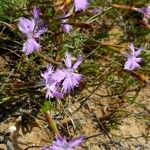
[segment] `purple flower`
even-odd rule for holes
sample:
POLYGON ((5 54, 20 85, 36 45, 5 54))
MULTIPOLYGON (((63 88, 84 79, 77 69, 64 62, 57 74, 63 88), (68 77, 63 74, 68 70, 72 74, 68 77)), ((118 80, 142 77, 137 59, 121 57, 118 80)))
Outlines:
POLYGON ((62 84, 64 93, 70 93, 71 91, 72 90, 79 85, 80 79, 81 81, 82 75, 74 72, 76 71, 76 70, 81 63, 82 62, 82 58, 80 56, 77 61, 73 66, 72 63, 72 57, 69 53, 65 53, 65 58, 64 63, 65 61, 66 68, 61 69, 57 69, 56 73, 53 74, 52 78, 58 81, 58 82, 62 81, 62 84))
POLYGON ((63 98, 63 94, 59 91, 60 89, 58 82, 56 80, 52 79, 52 75, 54 71, 51 65, 49 65, 48 67, 47 65, 47 70, 43 73, 41 73, 41 75, 44 79, 44 81, 46 92, 46 98, 55 98, 53 97, 59 98, 63 98))
POLYGON ((150 5, 146 6, 148 7, 139 8, 135 8, 135 10, 143 14, 145 18, 149 19, 150 17, 150 5))
MULTIPOLYGON (((70 32, 70 31, 72 28, 72 26, 67 23, 68 19, 63 19, 61 24, 61 28, 63 32, 70 32)), ((67 14, 65 14, 64 17, 65 18, 70 16, 72 14, 69 13, 67 14)))
POLYGON ((18 26, 20 31, 24 34, 27 39, 25 43, 24 44, 23 49, 22 51, 27 55, 31 54, 31 53, 36 51, 41 47, 39 43, 37 43, 36 39, 39 38, 40 38, 41 34, 43 34, 45 31, 46 33, 47 27, 44 22, 40 19, 39 18, 40 12, 39 8, 34 7, 33 12, 33 18, 31 18, 31 20, 28 19, 24 17, 20 17, 19 20, 18 26))
POLYGON ((140 48, 136 50, 138 51, 135 51, 135 48, 132 42, 129 47, 131 50, 132 51, 127 60, 125 63, 124 68, 126 70, 133 71, 133 70, 138 68, 141 66, 139 64, 142 60, 142 58, 138 58, 138 56, 143 49, 144 48, 140 48))
POLYGON ((55 141, 53 141, 52 146, 48 148, 43 148, 40 150, 75 150, 73 149, 84 141, 84 137, 83 136, 75 139, 73 139, 69 141, 68 141, 64 138, 60 136, 57 136, 55 141))
POLYGON ((96 8, 96 6, 92 11, 93 14, 97 14, 101 12, 102 10, 100 8, 96 8))
POLYGON ((72 30, 72 26, 64 22, 64 23, 61 24, 61 27, 62 31, 67 33, 70 32, 71 28, 72 30))
POLYGON ((83 10, 84 11, 88 6, 88 1, 86 0, 74 0, 75 10, 75 11, 79 11, 83 10))
POLYGON ((65 67, 61 69, 57 69, 55 72, 51 65, 47 66, 47 70, 43 73, 41 73, 42 78, 43 76, 44 81, 43 81, 45 86, 46 94, 46 98, 55 98, 53 97, 59 98, 63 98, 63 94, 59 91, 63 91, 63 93, 70 93, 71 91, 72 90, 79 85, 80 79, 81 81, 82 75, 77 73, 76 72, 76 71, 78 67, 81 63, 83 58, 79 57, 74 65, 72 63, 72 57, 69 53, 65 53, 65 58, 64 60, 66 67, 65 67))

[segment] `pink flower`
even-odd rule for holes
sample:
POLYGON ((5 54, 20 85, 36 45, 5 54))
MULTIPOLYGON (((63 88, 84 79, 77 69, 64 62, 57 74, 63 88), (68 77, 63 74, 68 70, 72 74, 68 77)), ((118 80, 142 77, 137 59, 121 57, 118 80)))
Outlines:
POLYGON ((73 66, 72 63, 72 59, 71 61, 72 57, 71 54, 67 53, 65 53, 65 57, 64 61, 66 66, 66 68, 61 69, 57 69, 57 71, 53 74, 52 78, 58 81, 59 82, 63 81, 62 82, 62 86, 65 94, 66 93, 70 93, 71 91, 72 90, 79 85, 80 79, 81 81, 82 76, 81 74, 75 73, 75 72, 80 64, 81 64, 82 60, 80 56, 77 61, 73 66))
POLYGON ((57 136, 55 141, 53 141, 52 146, 51 146, 48 148, 44 147, 40 150, 74 150, 75 146, 76 147, 84 141, 84 137, 82 136, 78 138, 70 140, 71 141, 68 141, 64 138, 60 136, 57 136))
POLYGON ((138 58, 138 56, 143 49, 144 48, 140 48, 136 50, 138 51, 135 51, 135 48, 132 42, 129 47, 130 48, 132 52, 131 53, 128 57, 127 61, 125 62, 124 69, 127 70, 132 71, 140 67, 139 63, 142 61, 142 58, 138 58))
POLYGON ((52 76, 54 71, 51 65, 49 65, 48 64, 47 69, 44 73, 41 73, 41 75, 44 79, 45 88, 46 92, 46 98, 55 98, 53 97, 58 98, 63 98, 63 94, 60 92, 60 88, 58 82, 56 80, 52 79, 52 76))
POLYGON ((47 31, 47 27, 44 21, 43 23, 43 20, 39 19, 40 12, 39 8, 34 7, 33 12, 33 18, 31 18, 31 20, 28 19, 24 17, 20 17, 19 20, 18 26, 20 31, 24 34, 27 39, 24 44, 22 51, 27 55, 28 55, 36 51, 41 47, 39 43, 36 42, 37 38, 40 38, 41 34, 42 34, 47 31))
POLYGON ((49 65, 47 66, 47 70, 43 73, 41 73, 42 78, 43 77, 46 93, 46 98, 63 98, 63 94, 64 93, 70 93, 76 86, 77 88, 82 77, 82 75, 77 73, 76 72, 78 67, 81 63, 82 62, 82 58, 80 57, 77 59, 76 63, 72 64, 72 58, 71 54, 70 54, 66 52, 65 54, 65 58, 64 60, 66 67, 62 68, 63 69, 58 69, 55 71, 51 65, 49 65), (62 93, 61 91, 63 91, 64 92, 62 93))

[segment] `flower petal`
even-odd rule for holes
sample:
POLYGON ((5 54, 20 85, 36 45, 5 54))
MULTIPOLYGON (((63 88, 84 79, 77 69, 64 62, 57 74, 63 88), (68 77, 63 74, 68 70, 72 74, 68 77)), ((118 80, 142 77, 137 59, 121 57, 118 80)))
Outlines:
POLYGON ((31 37, 33 31, 35 26, 35 22, 32 20, 26 19, 25 17, 21 17, 20 19, 19 17, 19 23, 18 24, 19 30, 23 33, 28 37, 31 37))
POLYGON ((125 64, 124 67, 124 69, 131 71, 132 71, 140 67, 139 63, 138 65, 138 60, 140 63, 141 59, 131 60, 133 59, 128 59, 125 64))
POLYGON ((64 96, 64 94, 60 92, 56 91, 53 93, 54 97, 59 98, 63 98, 64 96))
POLYGON ((74 67, 72 67, 75 71, 78 67, 82 62, 82 57, 79 57, 77 61, 73 66, 74 67))
POLYGON ((40 8, 35 6, 34 5, 32 12, 33 18, 36 20, 38 20, 40 16, 41 12, 40 13, 40 8))
POLYGON ((84 141, 84 137, 82 135, 81 137, 74 139, 73 139, 68 142, 68 146, 73 148, 73 147, 77 146, 83 142, 84 141))
POLYGON ((81 80, 82 75, 74 73, 68 73, 62 84, 63 85, 64 93, 70 93, 72 89, 73 91, 74 87, 77 87, 79 84, 80 79, 81 80))
POLYGON ((22 51, 27 55, 28 55, 40 49, 41 45, 36 42, 33 38, 29 38, 29 40, 28 38, 24 44, 23 43, 23 47, 22 51))
POLYGON ((142 48, 140 48, 135 52, 135 56, 138 56, 141 52, 142 51, 145 49, 141 47, 142 48))
POLYGON ((86 0, 74 0, 75 10, 75 11, 79 11, 83 10, 83 11, 87 8, 88 4, 88 1, 86 0))
POLYGON ((74 87, 71 76, 67 76, 64 80, 62 84, 64 91, 64 93, 70 93, 71 91, 74 87))
POLYGON ((133 55, 135 52, 134 44, 132 42, 129 46, 130 50, 131 49, 133 55))
POLYGON ((66 74, 65 70, 57 69, 52 75, 52 79, 56 80, 54 81, 60 82, 65 78, 66 74))
POLYGON ((65 55, 65 60, 64 58, 65 65, 68 67, 66 68, 71 68, 72 66, 72 60, 71 59, 72 57, 70 53, 66 52, 65 55))
POLYGON ((64 24, 61 24, 61 27, 62 31, 67 33, 70 32, 71 28, 72 30, 72 26, 66 23, 62 23, 64 24))
POLYGON ((36 28, 34 30, 34 36, 35 38, 39 38, 41 35, 47 31, 48 24, 44 21, 40 19, 37 21, 36 22, 36 28))

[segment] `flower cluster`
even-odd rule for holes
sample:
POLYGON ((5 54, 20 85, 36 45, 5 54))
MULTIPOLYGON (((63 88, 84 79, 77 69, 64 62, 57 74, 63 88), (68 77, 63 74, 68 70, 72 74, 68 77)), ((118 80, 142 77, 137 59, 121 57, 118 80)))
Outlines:
POLYGON ((23 47, 22 51, 27 55, 28 55, 40 49, 41 47, 41 46, 37 41, 44 32, 46 32, 47 28, 47 26, 45 22, 41 19, 40 18, 40 9, 38 7, 34 7, 32 13, 33 17, 30 20, 24 17, 20 17, 19 20, 18 26, 20 31, 24 34, 27 39, 26 40, 24 44, 23 43, 23 47))
POLYGON ((81 64, 83 58, 79 57, 74 65, 72 63, 72 57, 70 53, 66 52, 64 61, 65 63, 65 67, 61 69, 56 69, 55 72, 53 68, 50 64, 47 68, 47 71, 46 71, 40 75, 44 78, 45 88, 47 92, 46 93, 46 98, 51 98, 55 97, 58 98, 62 98, 63 96, 63 94, 70 93, 74 88, 78 86, 80 81, 82 77, 82 75, 75 72, 80 64, 81 64))
POLYGON ((52 146, 51 146, 48 148, 44 147, 40 150, 75 150, 73 149, 84 141, 84 137, 80 137, 75 139, 73 139, 69 141, 68 141, 64 138, 60 136, 57 136, 55 141, 53 141, 52 146))
POLYGON ((138 51, 135 51, 135 48, 133 43, 132 42, 129 46, 129 47, 131 50, 132 51, 130 55, 129 55, 127 60, 124 66, 124 69, 127 70, 132 71, 140 67, 139 63, 142 61, 142 58, 138 58, 138 56, 143 49, 144 48, 140 48, 136 50, 138 51))

